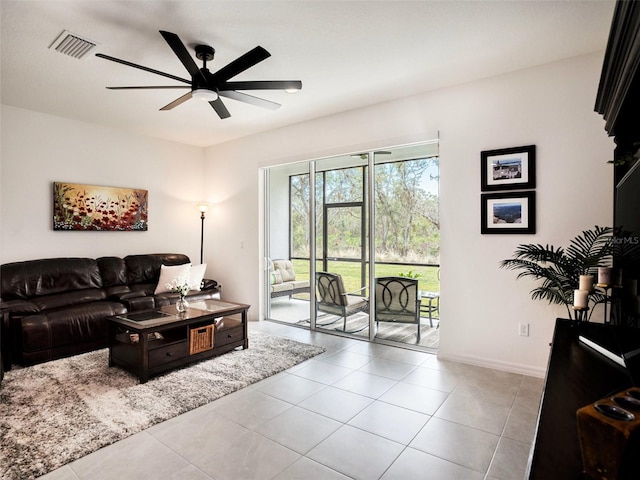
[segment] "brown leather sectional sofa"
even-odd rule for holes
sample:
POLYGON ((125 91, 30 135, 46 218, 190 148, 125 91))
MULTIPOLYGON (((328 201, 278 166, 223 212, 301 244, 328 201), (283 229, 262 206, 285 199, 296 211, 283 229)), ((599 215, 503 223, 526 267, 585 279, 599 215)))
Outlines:
MULTIPOLYGON (((4 370, 10 369, 12 363, 30 365, 106 347, 108 335, 106 317, 133 311, 159 307, 175 303, 179 297, 177 293, 154 293, 160 276, 161 265, 171 266, 191 263, 188 256, 180 254, 149 254, 120 257, 82 258, 57 258, 34 260, 4 264, 0 266, 0 311, 2 315, 1 347, 4 370)), ((219 290, 215 281, 205 279, 200 286, 202 290, 191 290, 187 296, 188 301, 219 298, 219 290)))

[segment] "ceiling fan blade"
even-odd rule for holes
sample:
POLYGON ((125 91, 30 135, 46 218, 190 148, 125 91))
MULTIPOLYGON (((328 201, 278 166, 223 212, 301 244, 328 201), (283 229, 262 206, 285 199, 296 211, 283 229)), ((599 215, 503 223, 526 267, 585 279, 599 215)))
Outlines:
POLYGON ((182 86, 182 85, 179 86, 128 86, 110 87, 106 87, 107 89, 116 90, 141 89, 180 89, 191 88, 190 86, 186 85, 182 86))
POLYGON ((230 113, 220 98, 218 98, 218 99, 214 101, 210 101, 209 103, 216 112, 220 118, 221 119, 225 119, 231 117, 230 113))
POLYGON ((191 91, 173 101, 160 109, 160 111, 164 111, 172 109, 188 100, 192 97, 191 91))
POLYGON ((98 57, 128 66, 159 75, 179 81, 186 83, 191 85, 191 80, 187 80, 179 77, 146 67, 113 57, 98 53, 95 55, 98 57))
POLYGON ((192 77, 199 76, 206 83, 206 79, 180 39, 176 34, 170 32, 159 30, 160 33, 192 77))
POLYGON ((215 82, 224 82, 271 56, 270 53, 262 47, 258 46, 228 64, 213 74, 211 79, 215 82))
POLYGON ((269 90, 273 89, 278 90, 286 90, 291 89, 300 90, 302 87, 302 81, 236 81, 234 82, 226 82, 220 86, 220 90, 269 90))
POLYGON ((231 90, 226 90, 224 91, 220 91, 218 95, 222 96, 254 105, 272 110, 278 109, 281 105, 277 103, 260 98, 240 92, 238 92, 231 90))

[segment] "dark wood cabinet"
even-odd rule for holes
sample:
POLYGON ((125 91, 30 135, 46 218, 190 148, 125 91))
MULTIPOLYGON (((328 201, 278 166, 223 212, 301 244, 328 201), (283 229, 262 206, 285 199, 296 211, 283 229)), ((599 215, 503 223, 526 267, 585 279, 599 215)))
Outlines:
MULTIPOLYGON (((577 424, 576 410, 633 385, 627 370, 579 341, 582 326, 570 320, 558 319, 556 323, 544 389, 539 413, 538 422, 530 459, 528 479, 533 480, 569 480, 587 478, 582 476, 582 463, 577 424)), ((606 328, 606 326, 590 324, 590 328, 606 328)))
MULTIPOLYGON (((615 9, 596 100, 595 110, 602 115, 606 122, 605 129, 614 139, 617 146, 614 158, 620 160, 640 150, 640 124, 637 117, 640 110, 640 2, 632 1, 618 1, 615 9)), ((615 185, 619 181, 633 163, 633 161, 615 167, 615 185)))

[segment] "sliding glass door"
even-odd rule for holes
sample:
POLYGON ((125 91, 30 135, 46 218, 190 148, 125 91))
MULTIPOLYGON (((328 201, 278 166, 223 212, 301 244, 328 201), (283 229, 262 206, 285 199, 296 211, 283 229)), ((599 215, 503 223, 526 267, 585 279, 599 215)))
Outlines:
POLYGON ((387 343, 397 342, 416 347, 437 348, 439 319, 439 162, 437 141, 355 153, 269 169, 266 175, 266 264, 265 281, 268 291, 268 318, 301 326, 387 343), (405 306, 408 297, 413 309, 395 319, 388 311, 380 315, 376 296, 381 278, 388 277, 406 279, 412 290, 402 293, 405 306), (371 258, 375 261, 370 272, 371 258))
POLYGON ((311 282, 310 275, 310 244, 311 240, 310 217, 310 179, 308 162, 270 169, 265 172, 265 244, 264 275, 266 306, 266 317, 274 320, 308 327, 310 323, 310 301, 311 282))
POLYGON ((344 334, 369 337, 368 292, 368 256, 367 183, 368 161, 367 155, 355 154, 323 159, 315 162, 316 194, 316 250, 317 254, 316 293, 316 324, 318 328, 344 334))
POLYGON ((439 342, 439 274, 440 270, 439 249, 439 169, 438 144, 434 143, 407 146, 374 152, 374 200, 373 205, 375 248, 375 300, 372 304, 377 323, 375 338, 379 340, 437 349, 439 342))

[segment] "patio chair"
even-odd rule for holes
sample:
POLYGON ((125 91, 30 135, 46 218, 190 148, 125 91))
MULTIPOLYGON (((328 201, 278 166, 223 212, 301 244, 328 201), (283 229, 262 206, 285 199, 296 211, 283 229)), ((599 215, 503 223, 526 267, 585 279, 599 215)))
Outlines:
POLYGON ((342 331, 349 333, 355 333, 368 327, 368 324, 362 328, 357 330, 346 332, 346 323, 347 317, 359 312, 369 312, 369 302, 367 298, 353 294, 362 291, 367 287, 364 287, 356 292, 346 292, 341 275, 325 272, 316 272, 316 312, 320 311, 339 316, 343 318, 343 326, 342 331))
POLYGON ((375 312, 376 323, 382 321, 386 322, 409 323, 413 323, 417 325, 417 340, 420 341, 420 297, 418 294, 418 280, 416 279, 401 277, 381 277, 376 279, 375 312))

